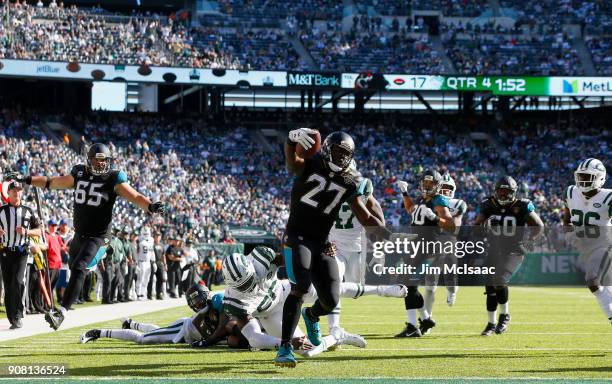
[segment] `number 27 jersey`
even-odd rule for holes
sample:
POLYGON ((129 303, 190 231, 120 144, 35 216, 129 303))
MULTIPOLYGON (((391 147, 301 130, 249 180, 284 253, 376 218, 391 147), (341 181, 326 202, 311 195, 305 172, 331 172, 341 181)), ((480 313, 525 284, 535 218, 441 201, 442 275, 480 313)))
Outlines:
POLYGON ((112 170, 107 175, 101 176, 91 175, 85 165, 77 165, 72 168, 70 175, 74 178, 74 201, 73 218, 75 231, 77 234, 90 236, 106 236, 110 231, 114 204, 116 200, 117 195, 114 189, 117 184, 127 182, 127 176, 125 172, 116 170, 112 170))
POLYGON ((342 173, 333 173, 325 166, 323 158, 319 153, 305 161, 302 174, 295 178, 291 193, 291 199, 290 214, 287 226, 287 235, 294 236, 301 236, 324 243, 329 235, 330 230, 336 219, 341 205, 351 197, 363 195, 366 185, 366 181, 359 172, 348 169, 342 173))

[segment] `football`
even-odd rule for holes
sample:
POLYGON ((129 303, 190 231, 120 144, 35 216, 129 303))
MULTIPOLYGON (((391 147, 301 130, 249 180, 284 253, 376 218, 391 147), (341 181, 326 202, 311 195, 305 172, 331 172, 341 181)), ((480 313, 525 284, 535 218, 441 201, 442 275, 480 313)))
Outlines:
POLYGON ((313 156, 320 150, 321 146, 321 136, 319 131, 317 129, 316 133, 310 134, 308 135, 315 140, 315 142, 310 149, 306 150, 301 144, 297 144, 296 148, 296 152, 298 156, 305 159, 309 158, 313 156))

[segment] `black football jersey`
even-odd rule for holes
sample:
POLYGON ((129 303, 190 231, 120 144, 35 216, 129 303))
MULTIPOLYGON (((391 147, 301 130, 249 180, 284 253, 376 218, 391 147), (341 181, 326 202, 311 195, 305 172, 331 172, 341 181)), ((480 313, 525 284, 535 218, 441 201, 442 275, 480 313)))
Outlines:
POLYGON ((305 160, 304 168, 301 175, 295 177, 291 193, 290 215, 287 226, 287 235, 303 236, 315 241, 325 242, 336 219, 343 203, 353 196, 363 195, 368 181, 357 171, 349 169, 342 173, 333 173, 325 166, 324 161, 319 153, 314 156, 305 160))
POLYGON ((488 235, 492 244, 496 243, 497 247, 502 247, 511 250, 517 249, 521 240, 523 240, 525 233, 524 227, 527 226, 527 221, 529 214, 535 210, 533 203, 528 199, 516 199, 513 203, 503 206, 497 203, 494 197, 492 196, 482 202, 480 208, 480 213, 484 215, 487 220, 488 235))
POLYGON ((74 204, 73 217, 75 232, 81 235, 94 236, 106 236, 110 232, 111 226, 113 209, 117 195, 114 190, 116 185, 122 183, 127 182, 127 175, 124 171, 113 170, 104 176, 98 176, 90 174, 85 165, 77 165, 72 168, 71 173, 74 179, 74 204))

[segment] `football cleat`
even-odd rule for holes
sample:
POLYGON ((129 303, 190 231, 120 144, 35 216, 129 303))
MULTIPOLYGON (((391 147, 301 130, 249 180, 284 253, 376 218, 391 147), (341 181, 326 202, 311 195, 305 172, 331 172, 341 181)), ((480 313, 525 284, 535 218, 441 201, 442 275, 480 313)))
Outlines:
POLYGON ((80 339, 80 343, 83 344, 96 340, 100 338, 101 332, 99 329, 92 329, 81 335, 80 339))
POLYGON ((297 365, 297 361, 294 356, 293 351, 293 347, 290 345, 284 345, 284 344, 279 347, 276 358, 273 360, 276 366, 293 368, 297 365))
POLYGON ((455 304, 456 300, 456 293, 454 292, 448 292, 447 290, 447 297, 446 301, 448 306, 451 307, 455 304))
POLYGON ((436 323, 431 317, 423 320, 419 319, 419 329, 422 335, 425 335, 430 333, 431 329, 435 327, 436 323))
POLYGON ((391 285, 387 286, 383 285, 377 287, 377 292, 379 296, 386 297, 392 297, 403 298, 407 296, 408 291, 406 286, 401 284, 391 285))
POLYGON ((360 348, 364 348, 368 345, 366 341, 361 335, 348 333, 343 328, 339 327, 334 327, 330 332, 331 335, 335 337, 338 341, 337 346, 344 344, 345 345, 349 345, 354 346, 360 348))
POLYGON ((45 319, 54 330, 57 330, 61 325, 64 320, 64 316, 62 312, 59 310, 51 310, 45 314, 45 319))
POLYGON ((132 318, 126 317, 122 319, 122 329, 131 329, 132 318))
POLYGON ((302 316, 304 320, 307 332, 308 339, 314 346, 318 346, 321 342, 322 337, 319 322, 311 320, 307 313, 307 308, 302 308, 302 316))
POLYGON ((501 334, 507 332, 509 325, 509 323, 511 318, 509 314, 500 314, 498 319, 498 323, 495 329, 495 333, 497 334, 501 334))
POLYGON ((406 323, 406 325, 405 329, 401 332, 395 335, 396 338, 413 337, 421 337, 422 335, 420 331, 417 327, 410 323, 406 323))
POLYGON ((489 322, 481 333, 482 336, 490 336, 494 333, 496 328, 496 324, 492 323, 489 322))

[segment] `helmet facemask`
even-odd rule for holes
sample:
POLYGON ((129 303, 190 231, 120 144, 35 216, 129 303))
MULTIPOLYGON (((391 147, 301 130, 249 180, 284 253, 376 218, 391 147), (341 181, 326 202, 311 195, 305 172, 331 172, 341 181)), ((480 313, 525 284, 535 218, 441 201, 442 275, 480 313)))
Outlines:
POLYGON ((98 153, 93 157, 88 157, 87 162, 89 170, 93 175, 99 176, 103 176, 109 173, 111 169, 112 158, 107 156, 102 153, 98 153))
POLYGON ((326 144, 323 148, 323 155, 330 170, 334 172, 341 172, 348 168, 353 158, 353 153, 352 149, 342 145, 336 144, 326 144))
POLYGON ((586 193, 602 188, 605 183, 605 175, 601 172, 594 171, 588 170, 584 170, 580 171, 576 171, 574 174, 576 186, 582 191, 580 192, 586 193))
POLYGON ((432 175, 427 175, 420 181, 419 186, 420 190, 424 196, 433 196, 437 195, 440 191, 440 184, 432 175))
POLYGON ((449 198, 454 198, 455 190, 455 186, 450 184, 442 184, 440 188, 440 194, 441 194, 449 198))
POLYGON ((516 197, 516 191, 508 187, 503 187, 503 186, 495 190, 495 198, 500 205, 507 205, 515 201, 516 197))

